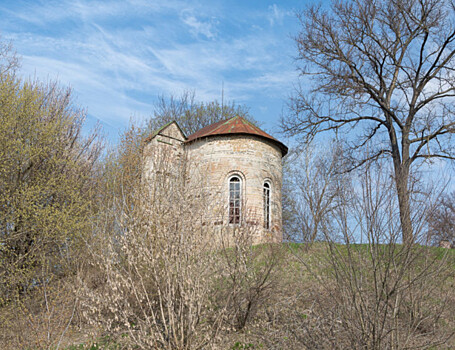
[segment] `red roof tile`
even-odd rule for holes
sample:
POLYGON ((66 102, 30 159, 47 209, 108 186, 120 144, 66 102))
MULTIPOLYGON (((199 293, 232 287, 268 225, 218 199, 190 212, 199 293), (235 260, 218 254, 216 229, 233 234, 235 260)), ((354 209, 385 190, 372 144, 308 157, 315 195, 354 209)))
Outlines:
POLYGON ((260 129, 242 117, 236 115, 235 117, 212 124, 203 128, 199 130, 193 134, 188 136, 186 142, 191 142, 195 140, 212 136, 220 135, 235 134, 246 134, 258 136, 269 140, 276 144, 281 150, 284 157, 287 153, 289 148, 282 143, 260 129))

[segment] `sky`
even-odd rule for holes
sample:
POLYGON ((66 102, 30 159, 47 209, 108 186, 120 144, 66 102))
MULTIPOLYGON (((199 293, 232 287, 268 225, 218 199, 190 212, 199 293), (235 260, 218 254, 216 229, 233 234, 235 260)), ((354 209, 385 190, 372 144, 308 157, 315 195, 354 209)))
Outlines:
POLYGON ((153 115, 154 104, 159 96, 179 96, 185 91, 194 91, 197 100, 207 102, 220 99, 224 90, 224 101, 234 101, 250 108, 250 114, 263 124, 265 130, 275 134, 279 118, 298 78, 295 61, 296 49, 293 39, 299 29, 296 11, 301 10, 305 2, 294 0, 277 1, 257 0, 246 1, 210 0, 191 1, 169 0, 72 0, 44 1, 0 0, 0 33, 3 39, 11 40, 22 60, 21 74, 27 77, 35 77, 41 80, 57 80, 64 86, 72 86, 76 104, 87 109, 89 126, 100 120, 109 141, 117 142, 119 133, 129 124, 132 117, 136 122, 153 115))

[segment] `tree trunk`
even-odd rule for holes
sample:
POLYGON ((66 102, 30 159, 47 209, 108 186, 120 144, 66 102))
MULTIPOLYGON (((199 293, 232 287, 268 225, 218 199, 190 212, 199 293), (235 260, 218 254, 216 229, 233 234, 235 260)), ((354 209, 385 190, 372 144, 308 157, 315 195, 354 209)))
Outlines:
POLYGON ((398 199, 399 206, 400 220, 402 231, 402 238, 404 244, 412 244, 414 239, 413 235, 413 231, 411 219, 410 202, 408 187, 409 173, 409 167, 405 164, 401 164, 395 167, 395 180, 398 199))

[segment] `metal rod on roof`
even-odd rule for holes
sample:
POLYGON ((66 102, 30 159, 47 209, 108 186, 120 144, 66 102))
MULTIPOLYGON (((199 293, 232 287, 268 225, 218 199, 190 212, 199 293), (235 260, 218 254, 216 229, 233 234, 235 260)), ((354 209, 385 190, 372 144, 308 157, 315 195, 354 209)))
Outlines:
POLYGON ((222 81, 222 88, 221 95, 222 93, 221 100, 221 114, 220 118, 224 118, 224 81, 222 81))

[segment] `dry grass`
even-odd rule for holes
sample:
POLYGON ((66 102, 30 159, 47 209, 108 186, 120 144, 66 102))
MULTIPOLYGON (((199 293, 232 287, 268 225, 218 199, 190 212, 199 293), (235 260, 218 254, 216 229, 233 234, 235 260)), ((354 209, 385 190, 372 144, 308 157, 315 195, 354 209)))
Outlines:
MULTIPOLYGON (((222 349, 310 349, 314 348, 327 349, 352 349, 352 340, 344 324, 343 315, 340 311, 338 285, 335 280, 328 280, 332 273, 327 243, 314 243, 311 247, 295 244, 283 244, 279 249, 279 258, 268 281, 272 284, 266 290, 245 322, 244 327, 236 327, 238 315, 233 308, 224 313, 224 323, 220 326, 212 345, 205 348, 222 349), (311 270, 301 264, 304 260, 311 270)), ((81 322, 77 315, 72 317, 75 298, 71 298, 75 291, 67 284, 65 288, 53 286, 54 292, 48 295, 48 307, 42 290, 35 294, 35 298, 26 302, 26 309, 11 305, 3 308, 0 312, 2 322, 0 332, 1 347, 5 349, 28 348, 54 349, 58 348, 77 349, 105 349, 124 348, 115 340, 118 334, 105 334, 100 329, 97 346, 85 336, 89 333, 88 325, 81 322)), ((437 259, 445 259, 449 274, 433 280, 438 286, 432 290, 431 298, 423 300, 422 307, 429 308, 435 312, 443 305, 442 312, 436 326, 437 334, 429 333, 422 324, 420 335, 415 335, 416 339, 408 342, 410 348, 427 337, 436 337, 442 341, 446 340, 455 330, 455 251, 449 251, 438 248, 429 249, 437 259)), ((254 261, 251 267, 251 271, 264 268, 270 260, 269 246, 254 246, 254 261)), ((455 340, 452 336, 446 344, 434 345, 433 349, 455 348, 455 340)), ((226 294, 226 290, 217 288, 221 296, 226 294)), ((366 246, 358 246, 360 251, 367 251, 366 246)), ((404 328, 406 319, 403 314, 402 324, 404 328)), ((230 304, 231 308, 240 306, 230 304)))

